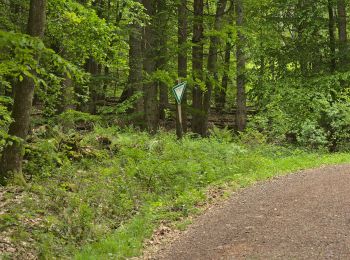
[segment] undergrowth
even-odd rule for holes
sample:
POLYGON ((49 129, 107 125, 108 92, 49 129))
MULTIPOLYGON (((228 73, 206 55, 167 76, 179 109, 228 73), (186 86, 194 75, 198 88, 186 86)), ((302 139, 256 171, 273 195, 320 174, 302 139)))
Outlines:
POLYGON ((59 258, 94 259, 116 259, 136 256, 141 253, 144 240, 149 237, 160 222, 173 223, 197 212, 198 206, 206 200, 206 192, 209 187, 230 184, 233 188, 243 187, 263 179, 301 169, 336 163, 350 162, 349 154, 330 154, 268 145, 263 141, 250 139, 246 136, 236 139, 227 132, 221 132, 216 129, 210 138, 202 139, 189 135, 179 142, 173 133, 161 132, 154 136, 130 129, 106 128, 91 126, 94 130, 82 131, 52 128, 39 131, 32 139, 26 150, 26 159, 25 170, 30 183, 30 189, 19 191, 7 187, 5 199, 8 203, 0 216, 0 231, 15 251, 2 253, 4 258, 23 258, 28 252, 43 259, 59 258))

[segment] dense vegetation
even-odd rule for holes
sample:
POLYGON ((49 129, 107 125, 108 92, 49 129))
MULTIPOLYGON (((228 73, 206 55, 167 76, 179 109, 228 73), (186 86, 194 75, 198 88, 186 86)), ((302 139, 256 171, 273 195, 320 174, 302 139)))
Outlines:
POLYGON ((255 181, 302 168, 349 161, 350 141, 350 61, 348 38, 348 3, 344 0, 119 0, 0 0, 0 235, 0 251, 7 258, 41 257, 45 259, 75 257, 79 259, 134 256, 139 253, 144 240, 161 221, 177 221, 177 226, 206 199, 209 187, 227 184, 240 187, 255 181), (182 127, 171 89, 175 84, 187 81, 186 92, 182 101, 182 127))
POLYGON ((282 148, 267 144, 258 136, 254 139, 243 135, 240 140, 232 140, 232 133, 215 129, 210 138, 193 140, 193 136, 187 136, 179 142, 174 134, 161 132, 154 136, 128 129, 122 130, 115 127, 103 128, 97 125, 93 131, 84 134, 71 130, 67 135, 53 130, 35 135, 30 146, 27 147, 25 172, 30 172, 31 184, 28 188, 9 187, 5 190, 0 221, 2 236, 7 244, 3 253, 11 258, 20 259, 37 256, 43 259, 64 258, 70 259, 74 256, 78 259, 119 259, 138 255, 143 247, 144 241, 160 223, 169 227, 181 229, 190 223, 187 217, 197 213, 207 201, 236 189, 267 178, 309 167, 315 167, 325 164, 350 162, 349 153, 329 155, 321 152, 309 152, 290 147, 282 148))

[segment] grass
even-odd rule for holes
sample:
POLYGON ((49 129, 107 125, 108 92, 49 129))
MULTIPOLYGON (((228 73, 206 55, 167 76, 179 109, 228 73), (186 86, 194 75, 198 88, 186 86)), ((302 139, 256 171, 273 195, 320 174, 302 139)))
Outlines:
MULTIPOLYGON (((102 259, 111 256, 117 259, 126 258, 139 255, 142 251, 143 247, 143 241, 151 235, 153 230, 160 221, 176 221, 187 215, 182 212, 179 214, 168 214, 169 204, 176 203, 176 200, 167 204, 159 203, 162 206, 155 207, 151 205, 146 206, 137 217, 133 218, 121 228, 109 236, 105 239, 93 244, 85 246, 80 252, 75 255, 75 259, 102 259)), ((255 165, 255 161, 248 158, 241 158, 241 165, 237 167, 242 170, 242 174, 237 174, 215 182, 216 186, 228 182, 233 182, 233 187, 244 187, 261 180, 265 180, 271 177, 289 173, 304 169, 318 167, 322 165, 330 165, 350 162, 350 154, 337 154, 329 155, 309 154, 303 153, 298 155, 291 155, 284 158, 266 158, 261 155, 255 154, 255 160, 262 163, 258 169, 252 170, 249 165, 255 165)), ((203 200, 203 197, 193 197, 193 189, 185 192, 178 199, 186 204, 187 212, 195 212, 196 205, 203 200)), ((183 229, 191 222, 185 221, 180 223, 179 229, 183 229)))
POLYGON ((173 134, 162 132, 153 137, 141 132, 95 127, 95 130, 84 134, 74 133, 56 133, 50 137, 38 139, 27 151, 30 161, 26 166, 27 172, 33 173, 30 189, 19 192, 8 193, 6 200, 10 202, 0 217, 0 232, 8 238, 12 247, 19 249, 20 255, 7 254, 7 257, 23 258, 29 252, 43 259, 59 258, 64 259, 121 259, 139 255, 142 251, 144 241, 151 236, 155 228, 161 223, 172 223, 179 229, 184 229, 189 222, 187 217, 198 213, 198 207, 207 200, 208 188, 228 185, 234 189, 247 186, 255 182, 279 175, 328 164, 336 164, 350 162, 350 155, 345 153, 331 154, 304 151, 299 149, 279 147, 265 144, 247 145, 238 141, 234 142, 227 134, 206 139, 195 138, 188 136, 181 141, 177 140, 173 134))

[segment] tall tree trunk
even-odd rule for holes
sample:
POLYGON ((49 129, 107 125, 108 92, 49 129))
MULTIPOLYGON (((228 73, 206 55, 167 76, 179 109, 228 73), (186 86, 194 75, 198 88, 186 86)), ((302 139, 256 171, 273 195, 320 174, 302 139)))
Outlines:
MULTIPOLYGON (((163 36, 167 35, 167 21, 169 20, 167 16, 166 2, 167 1, 163 0, 156 1, 157 5, 156 23, 157 41, 157 51, 156 70, 166 71, 167 62, 167 38, 163 36)), ((158 82, 159 90, 159 112, 161 120, 165 120, 165 109, 169 106, 168 86, 164 82, 160 81, 158 82)))
MULTIPOLYGON (((142 31, 140 26, 136 24, 132 24, 129 39, 129 47, 130 45, 129 54, 129 71, 128 84, 126 88, 128 92, 127 96, 124 101, 128 98, 138 93, 143 93, 143 86, 142 82, 143 78, 142 72, 143 68, 142 59, 142 31)), ((135 116, 133 120, 135 125, 141 126, 140 116, 143 115, 143 97, 139 97, 136 101, 133 107, 133 113, 135 113, 135 116)))
POLYGON ((90 73, 92 77, 92 79, 89 86, 89 100, 88 104, 87 111, 92 114, 96 114, 97 110, 97 105, 96 105, 98 97, 99 85, 100 85, 96 78, 100 73, 99 65, 95 60, 94 58, 89 58, 86 64, 86 71, 90 73))
MULTIPOLYGON (((307 26, 305 25, 305 21, 303 20, 299 21, 297 18, 297 27, 296 25, 297 33, 297 41, 296 45, 298 53, 299 59, 300 68, 300 72, 302 76, 306 77, 308 73, 307 58, 305 55, 307 52, 304 42, 304 32, 307 26)), ((305 6, 305 0, 298 0, 297 7, 297 12, 299 13, 304 12, 305 6)), ((279 63, 278 60, 277 63, 279 63)), ((278 72, 277 75, 278 77, 278 72)))
POLYGON ((159 111, 158 92, 158 88, 154 81, 150 78, 155 71, 156 65, 155 53, 156 40, 156 36, 155 29, 153 23, 155 12, 156 0, 143 0, 143 4, 146 10, 146 13, 150 16, 152 20, 150 25, 146 26, 143 37, 143 48, 144 58, 143 62, 144 70, 148 77, 144 85, 144 110, 145 122, 147 130, 152 133, 156 132, 158 128, 159 122, 159 111))
POLYGON ((228 86, 231 57, 231 51, 232 47, 230 42, 228 40, 226 43, 225 51, 224 66, 224 70, 222 78, 221 87, 217 88, 215 98, 216 110, 221 113, 224 109, 226 101, 226 95, 228 86))
POLYGON ((74 91, 72 78, 71 80, 66 74, 65 78, 62 83, 60 97, 60 102, 58 105, 57 109, 57 113, 60 114, 64 112, 68 109, 72 103, 73 105, 74 91))
POLYGON ((245 43, 245 39, 242 31, 242 27, 244 23, 243 4, 243 0, 237 0, 236 3, 237 21, 236 19, 237 31, 237 48, 236 52, 237 72, 237 95, 236 100, 237 104, 236 119, 236 123, 237 131, 244 131, 246 127, 247 119, 246 96, 246 91, 245 87, 246 79, 246 60, 244 50, 245 43))
MULTIPOLYGON (((208 76, 206 82, 206 91, 204 95, 204 101, 203 105, 204 115, 203 119, 204 119, 202 127, 202 133, 207 136, 208 128, 208 118, 210 110, 210 105, 212 92, 214 85, 218 83, 218 71, 217 67, 218 51, 220 47, 220 38, 216 35, 210 37, 210 43, 208 59, 207 67, 208 71, 208 76)), ((221 30, 223 17, 227 3, 227 0, 217 0, 217 7, 214 24, 214 28, 215 32, 219 32, 221 30)))
MULTIPOLYGON (((143 64, 141 61, 143 60, 142 53, 142 29, 140 25, 136 23, 132 23, 129 28, 129 71, 128 82, 119 100, 121 102, 125 101, 137 93, 142 94, 143 92, 143 64)), ((144 115, 144 101, 143 96, 140 96, 135 102, 132 109, 128 112, 133 113, 132 121, 135 126, 144 127, 143 117, 144 115)), ((141 3, 141 0, 135 0, 133 1, 141 3)))
MULTIPOLYGON (((5 148, 1 159, 0 170, 0 183, 4 185, 5 184, 12 181, 21 183, 25 183, 22 172, 22 164, 24 149, 23 145, 28 133, 30 124, 30 115, 31 111, 35 85, 32 79, 25 76, 22 81, 15 86, 14 101, 12 115, 14 122, 10 124, 9 135, 13 136, 20 139, 8 144, 5 148)), ((47 0, 31 0, 27 28, 27 32, 30 36, 37 37, 43 37, 45 28, 46 18, 46 10, 47 0)))
POLYGON ((330 70, 332 74, 336 69, 336 52, 335 33, 335 22, 334 13, 333 4, 332 0, 328 0, 328 4, 329 24, 329 38, 330 56, 331 54, 330 61, 330 70))
MULTIPOLYGON (((187 0, 181 0, 178 6, 178 77, 180 81, 181 81, 187 78, 187 69, 188 71, 187 63, 188 59, 187 54, 187 41, 188 33, 187 10, 187 0)), ((182 101, 183 102, 182 107, 182 123, 183 121, 182 128, 183 132, 187 132, 187 93, 186 89, 182 101)), ((181 129, 177 129, 178 137, 181 129)), ((178 110, 176 114, 178 118, 178 110)), ((175 109, 178 109, 177 105, 175 109)), ((179 118, 176 119, 179 120, 179 118)))
POLYGON ((340 70, 344 71, 348 69, 347 68, 349 64, 349 56, 348 51, 349 51, 348 47, 347 24, 347 20, 346 5, 345 0, 338 0, 337 2, 338 16, 338 23, 339 41, 340 61, 340 70))
POLYGON ((203 37, 204 39, 203 30, 204 32, 203 23, 203 9, 204 7, 203 0, 194 0, 194 5, 193 3, 194 10, 193 33, 193 37, 192 41, 193 45, 192 50, 192 69, 194 81, 193 92, 193 99, 192 104, 193 108, 192 123, 192 131, 197 134, 204 135, 202 125, 204 120, 203 105, 203 92, 199 85, 196 81, 203 81, 203 44, 203 37))

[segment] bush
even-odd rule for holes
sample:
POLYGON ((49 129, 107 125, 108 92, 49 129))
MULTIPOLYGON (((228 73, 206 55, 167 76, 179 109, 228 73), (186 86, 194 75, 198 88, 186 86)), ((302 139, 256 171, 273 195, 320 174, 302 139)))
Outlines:
MULTIPOLYGON (((186 136, 180 141, 171 133, 161 132, 154 136, 128 129, 121 130, 113 127, 106 128, 96 125, 92 131, 79 133, 72 130, 65 134, 57 128, 47 130, 44 135, 40 134, 31 138, 31 143, 26 148, 26 158, 25 171, 34 176, 29 189, 23 196, 23 200, 14 205, 8 204, 7 215, 11 217, 2 221, 5 228, 11 227, 17 231, 26 234, 27 238, 16 236, 17 240, 13 242, 17 247, 21 247, 25 241, 42 258, 71 258, 76 251, 89 244, 101 241, 107 236, 117 230, 122 237, 112 236, 112 242, 107 242, 105 250, 111 253, 111 245, 118 258, 133 256, 141 248, 143 238, 151 233, 153 227, 162 219, 179 220, 194 212, 197 204, 205 200, 205 190, 211 185, 219 185, 225 182, 233 182, 234 186, 245 186, 257 180, 267 178, 283 171, 298 169, 303 165, 318 165, 322 160, 315 160, 320 154, 307 157, 303 151, 265 144, 266 138, 261 132, 252 130, 241 135, 241 140, 233 141, 231 131, 214 129, 211 137, 203 139, 186 136), (130 232, 123 232, 128 223, 135 224, 130 232), (84 153, 88 147, 93 154, 84 153), (301 158, 306 161, 297 161, 301 158), (13 226, 12 221, 17 221, 13 226)), ((17 202, 17 194, 13 193, 13 199, 17 202)), ((107 257, 94 257, 94 259, 104 259, 107 257)))
POLYGON ((99 116, 91 115, 91 114, 73 110, 70 109, 58 116, 58 122, 62 125, 64 130, 67 131, 71 129, 78 130, 92 130, 94 126, 97 122, 99 122, 100 118, 99 116))
POLYGON ((286 78, 274 83, 266 84, 265 91, 269 95, 259 96, 260 110, 258 114, 253 116, 249 123, 248 127, 265 135, 269 142, 278 143, 297 143, 312 149, 327 148, 331 151, 347 150, 349 141, 350 131, 350 118, 349 94, 339 82, 345 78, 349 80, 349 74, 338 73, 336 75, 295 80, 286 78), (287 89, 284 85, 288 85, 287 89), (339 88, 337 92, 335 88, 339 88))
POLYGON ((300 145, 314 149, 325 147, 328 143, 326 132, 316 123, 318 122, 313 122, 309 120, 305 121, 307 122, 302 123, 300 128, 301 128, 299 133, 297 139, 300 145))
POLYGON ((7 108, 8 105, 12 103, 12 99, 8 98, 9 97, 0 96, 0 153, 1 153, 3 148, 6 143, 6 139, 8 139, 8 133, 7 135, 8 128, 10 124, 12 121, 10 114, 10 113, 7 108))

